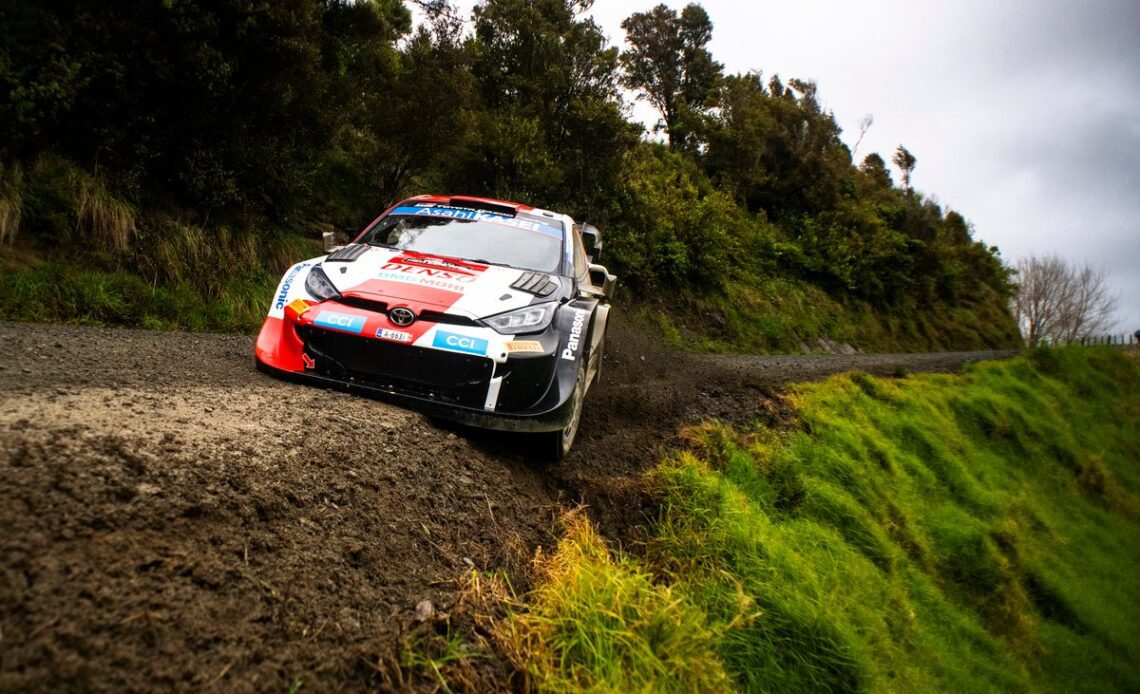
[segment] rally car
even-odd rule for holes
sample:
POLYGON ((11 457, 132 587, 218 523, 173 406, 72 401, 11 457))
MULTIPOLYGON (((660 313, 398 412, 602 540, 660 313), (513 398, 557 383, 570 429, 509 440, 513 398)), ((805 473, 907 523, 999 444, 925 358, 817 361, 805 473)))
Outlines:
POLYGON ((279 284, 255 346, 256 364, 267 372, 386 397, 434 416, 489 429, 537 432, 550 456, 560 458, 568 452, 577 433, 584 396, 600 375, 610 304, 616 279, 586 253, 599 253, 603 242, 597 229, 556 213, 516 203, 479 198, 424 195, 404 200, 384 212, 349 244, 290 267, 279 284))

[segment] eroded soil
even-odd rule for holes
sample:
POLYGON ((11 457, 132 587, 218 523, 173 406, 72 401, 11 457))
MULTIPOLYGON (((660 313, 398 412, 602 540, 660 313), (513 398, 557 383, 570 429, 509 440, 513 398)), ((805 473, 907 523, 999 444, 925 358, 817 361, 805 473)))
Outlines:
POLYGON ((298 682, 315 691, 357 690, 386 684, 401 641, 416 624, 416 604, 429 599, 438 613, 454 609, 459 578, 472 568, 506 571, 517 590, 526 589, 528 558, 555 540, 553 520, 566 508, 585 502, 606 533, 618 542, 651 511, 638 489, 638 479, 684 424, 714 417, 739 423, 780 417, 779 386, 856 368, 885 376, 900 371, 953 371, 965 362, 1007 353, 782 357, 719 357, 675 354, 619 322, 607 348, 603 383, 591 392, 575 452, 560 465, 539 464, 516 437, 444 425, 386 403, 276 380, 253 369, 251 337, 0 323, 5 358, 0 363, 0 691, 204 689, 234 691, 286 690, 298 682))

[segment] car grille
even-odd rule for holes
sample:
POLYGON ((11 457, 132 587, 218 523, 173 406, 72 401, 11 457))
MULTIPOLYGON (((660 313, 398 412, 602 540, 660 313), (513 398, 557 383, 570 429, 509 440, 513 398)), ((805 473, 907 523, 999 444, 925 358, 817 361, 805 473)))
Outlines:
POLYGON ((493 374, 494 362, 483 357, 403 345, 299 325, 298 333, 305 344, 306 351, 315 361, 317 372, 331 377, 393 390, 400 393, 464 406, 482 408, 485 402, 488 384, 493 374))
MULTIPOLYGON (((389 306, 387 302, 373 300, 358 296, 342 296, 334 301, 342 305, 387 315, 389 306)), ((474 326, 480 325, 476 321, 464 316, 428 310, 424 310, 419 314, 418 318, 429 322, 455 325, 474 326)))

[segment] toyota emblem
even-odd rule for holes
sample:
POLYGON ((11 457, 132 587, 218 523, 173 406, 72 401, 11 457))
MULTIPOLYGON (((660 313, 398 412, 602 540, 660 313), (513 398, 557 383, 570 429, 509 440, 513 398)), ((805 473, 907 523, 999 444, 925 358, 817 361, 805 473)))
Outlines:
POLYGON ((390 311, 388 315, 390 322, 399 327, 407 327, 416 321, 416 315, 412 310, 403 307, 399 307, 390 311))

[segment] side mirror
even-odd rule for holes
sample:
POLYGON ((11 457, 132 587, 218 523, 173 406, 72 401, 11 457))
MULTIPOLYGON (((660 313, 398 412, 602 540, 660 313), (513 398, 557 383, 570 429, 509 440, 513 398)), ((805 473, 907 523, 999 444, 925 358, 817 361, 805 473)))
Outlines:
POLYGON ((595 287, 608 299, 612 300, 617 281, 617 277, 609 273, 606 267, 598 264, 591 264, 588 270, 590 282, 595 287))
POLYGON ((343 232, 333 231, 326 231, 322 233, 322 245, 325 253, 329 253, 337 250, 347 245, 352 237, 346 237, 343 232))
POLYGON ((581 227, 581 233, 588 254, 592 260, 600 259, 600 253, 603 247, 603 242, 601 232, 594 226, 584 223, 581 227))

